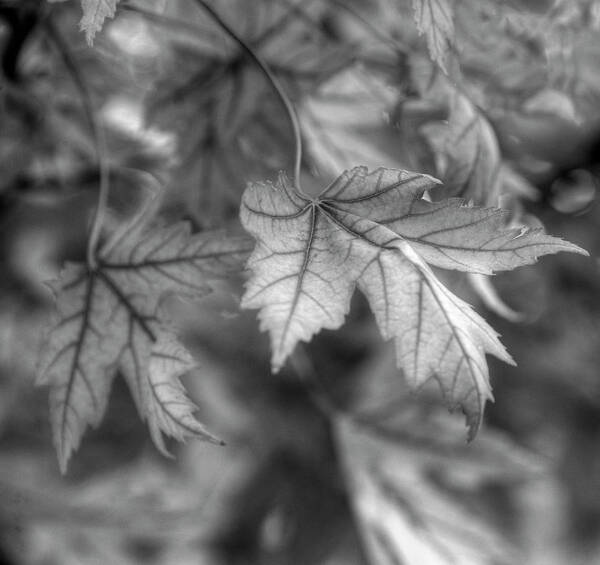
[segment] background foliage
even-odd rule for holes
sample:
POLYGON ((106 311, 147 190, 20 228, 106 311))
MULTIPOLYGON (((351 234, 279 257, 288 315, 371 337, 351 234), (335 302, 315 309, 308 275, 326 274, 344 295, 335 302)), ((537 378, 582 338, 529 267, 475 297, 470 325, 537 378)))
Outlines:
POLYGON ((195 229, 236 228, 245 182, 275 178, 279 170, 292 168, 294 146, 287 113, 254 63, 193 0, 51 2, 24 0, 0 2, 2 61, 0 89, 0 261, 0 545, 9 563, 125 563, 432 563, 596 563, 600 557, 600 419, 598 295, 599 210, 596 204, 600 94, 600 4, 594 0, 350 0, 223 0, 212 2, 221 17, 264 59, 298 110, 304 143, 302 184, 311 194, 352 166, 403 168, 432 174, 445 182, 433 199, 459 196, 480 205, 503 206, 516 224, 538 225, 590 251, 591 259, 561 253, 491 280, 444 272, 444 283, 486 315, 519 365, 515 368, 489 360, 496 404, 488 406, 484 428, 474 443, 466 444, 462 417, 448 415, 435 388, 412 396, 396 369, 391 345, 382 342, 364 299, 355 295, 346 325, 336 332, 322 332, 277 375, 270 375, 267 337, 258 332, 254 313, 238 310, 243 275, 232 275, 200 303, 174 304, 174 313, 186 330, 182 338, 199 364, 183 379, 208 429, 228 442, 225 448, 194 441, 169 447, 176 457, 169 461, 156 452, 123 379, 116 378, 102 425, 88 434, 65 476, 59 474, 48 422, 47 390, 34 387, 36 358, 53 299, 43 282, 56 277, 64 261, 83 261, 100 178, 91 116, 102 125, 110 171, 109 232, 138 210, 151 186, 165 185, 161 216, 167 225, 185 218, 195 229))

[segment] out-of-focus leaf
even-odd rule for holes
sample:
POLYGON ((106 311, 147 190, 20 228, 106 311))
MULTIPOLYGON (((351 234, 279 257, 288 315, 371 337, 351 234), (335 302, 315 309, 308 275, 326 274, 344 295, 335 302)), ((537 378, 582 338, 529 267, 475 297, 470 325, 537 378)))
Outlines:
POLYGON ((501 190, 500 173, 501 162, 497 139, 488 121, 466 97, 455 92, 447 123, 434 123, 424 126, 423 130, 434 150, 436 157, 438 174, 444 182, 440 196, 459 196, 482 205, 496 205, 501 190))
POLYGON ((453 7, 449 0, 412 0, 415 21, 420 34, 424 34, 426 38, 431 58, 440 66, 444 72, 447 72, 446 63, 447 54, 454 37, 453 7))
MULTIPOLYGON (((531 184, 527 179, 513 168, 504 162, 501 168, 500 175, 502 182, 501 200, 506 199, 530 200, 534 201, 539 198, 539 192, 536 187, 531 184)), ((509 206, 501 206, 507 208, 509 206)))
POLYGON ((537 93, 524 103, 523 108, 527 113, 534 114, 539 114, 555 116, 564 120, 575 122, 577 121, 577 112, 573 100, 565 93, 554 89, 548 88, 537 93))
POLYGON ((513 552, 488 523, 426 477, 427 468, 415 453, 343 420, 339 420, 336 427, 336 438, 353 505, 367 553, 374 565, 394 565, 401 562, 410 565, 491 565, 515 562, 513 552))
POLYGON ((598 104, 600 100, 600 81, 597 70, 597 61, 600 54, 600 32, 576 27, 568 29, 547 30, 547 37, 553 38, 558 34, 561 38, 561 42, 547 52, 550 80, 552 86, 563 91, 573 100, 579 120, 598 119, 598 104))
POLYGON ((557 0, 539 11, 528 2, 495 2, 488 0, 462 0, 455 5, 456 46, 459 53, 464 79, 462 87, 471 93, 478 91, 478 103, 487 108, 517 109, 527 99, 549 88, 564 95, 576 111, 578 121, 597 114, 600 84, 597 79, 598 33, 594 28, 594 5, 587 0, 576 2, 557 0))
POLYGON ((149 561, 152 555, 162 563, 177 565, 189 562, 167 557, 177 549, 198 552, 198 546, 214 536, 220 509, 214 499, 214 489, 218 487, 220 503, 227 487, 231 488, 231 467, 239 463, 231 458, 225 461, 216 456, 215 470, 202 485, 187 474, 175 471, 174 466, 165 466, 147 457, 126 466, 118 465, 106 472, 95 471, 86 481, 71 484, 57 476, 45 458, 30 454, 12 453, 1 457, 0 487, 4 502, 0 511, 0 518, 15 525, 23 547, 16 553, 18 562, 70 564, 76 565, 104 563, 135 564, 149 561))
POLYGON ((380 441, 393 445, 424 470, 441 475, 447 483, 474 491, 478 486, 494 483, 500 484, 524 481, 538 477, 547 470, 549 461, 519 446, 502 433, 489 428, 482 431, 477 442, 464 443, 463 429, 458 419, 451 415, 430 397, 424 397, 420 403, 410 399, 407 389, 401 410, 386 410, 380 415, 375 411, 363 421, 358 422, 359 427, 364 426, 366 433, 377 436, 380 441))
MULTIPOLYGON (((176 190, 185 192, 184 200, 202 225, 213 225, 234 215, 230 212, 239 205, 240 189, 261 160, 254 151, 251 164, 246 147, 262 144, 262 138, 255 138, 255 123, 259 118, 270 130, 281 130, 281 122, 289 130, 289 121, 272 86, 253 60, 220 30, 210 49, 197 42, 173 37, 164 42, 163 57, 165 71, 148 100, 148 119, 178 134, 181 159, 174 185, 176 190)), ((340 46, 323 32, 319 21, 325 7, 315 2, 260 0, 249 5, 244 0, 228 0, 217 5, 220 15, 253 50, 263 59, 283 86, 287 95, 294 100, 311 91, 321 82, 349 63, 352 57, 351 50, 340 46), (242 11, 248 17, 240 20, 239 15, 242 11)), ((215 23, 200 11, 198 28, 215 27, 215 23)), ((260 176, 273 172, 264 162, 260 176)))
POLYGON ((552 186, 552 206, 557 210, 563 213, 580 213, 585 209, 590 207, 597 197, 597 192, 599 187, 597 177, 588 171, 580 169, 576 169, 566 178, 560 179, 554 182, 552 186))
POLYGON ((484 107, 502 106, 518 104, 521 100, 547 86, 548 74, 545 63, 540 33, 544 26, 544 18, 520 9, 512 2, 496 2, 492 0, 462 0, 455 4, 456 49, 460 56, 461 69, 463 73, 463 86, 472 91, 477 90, 485 101, 484 107))
POLYGON ((487 427, 481 431, 476 442, 466 443, 464 439, 464 430, 460 419, 445 410, 433 386, 426 386, 416 399, 406 383, 398 379, 393 348, 383 343, 373 353, 368 361, 360 366, 349 378, 352 383, 352 398, 346 407, 346 411, 357 425, 403 453, 405 458, 421 468, 423 476, 435 476, 451 488, 456 487, 476 496, 476 488, 485 488, 490 485, 515 484, 532 479, 536 479, 549 470, 551 464, 547 459, 520 446, 500 431, 487 427))
POLYGON ((339 73, 323 84, 313 94, 307 95, 299 109, 301 125, 306 141, 307 153, 321 175, 333 179, 338 175, 339 171, 350 168, 357 162, 365 163, 367 167, 374 168, 382 166, 401 166, 400 153, 401 136, 393 129, 390 118, 398 97, 397 89, 388 84, 381 76, 360 67, 354 66, 339 73))
POLYGON ((433 377, 438 381, 450 407, 461 407, 467 416, 471 438, 477 433, 486 400, 491 397, 485 353, 490 353, 507 362, 512 362, 494 331, 471 308, 442 285, 426 263, 449 269, 483 273, 512 269, 535 261, 537 256, 560 251, 585 252, 574 245, 546 235, 539 230, 509 229, 504 225, 505 213, 496 209, 470 207, 455 199, 432 204, 421 197, 439 182, 426 175, 391 169, 378 169, 370 174, 364 166, 345 172, 315 199, 299 194, 282 175, 277 184, 251 183, 244 194, 241 213, 242 224, 258 241, 248 263, 251 273, 241 307, 260 309, 261 329, 270 331, 273 369, 278 371, 299 341, 308 341, 323 328, 336 329, 342 325, 356 284, 366 296, 384 338, 395 340, 398 363, 404 369, 408 383, 417 388, 433 377))
POLYGON ((508 306, 500 296, 489 277, 479 274, 471 273, 468 279, 473 289, 481 299, 485 306, 494 313, 510 321, 517 322, 523 320, 523 315, 508 306))
POLYGON ((116 10, 117 4, 120 0, 81 0, 83 15, 80 22, 80 29, 85 32, 87 43, 92 46, 95 35, 101 30, 106 18, 113 18, 116 10))
POLYGON ((100 252, 98 265, 93 271, 80 264, 68 264, 51 286, 56 296, 56 312, 47 332, 39 363, 39 382, 50 386, 51 424, 61 468, 64 472, 70 455, 78 447, 87 425, 97 426, 103 417, 112 380, 118 369, 127 380, 141 417, 148 422, 153 441, 162 452, 167 453, 161 433, 183 440, 186 436, 214 439, 193 416, 194 406, 187 397, 179 379, 193 364, 190 356, 176 341, 160 302, 167 293, 197 297, 210 291, 209 280, 223 276, 231 269, 239 268, 248 248, 247 239, 212 233, 191 236, 185 224, 148 230, 143 212, 116 231, 100 252))

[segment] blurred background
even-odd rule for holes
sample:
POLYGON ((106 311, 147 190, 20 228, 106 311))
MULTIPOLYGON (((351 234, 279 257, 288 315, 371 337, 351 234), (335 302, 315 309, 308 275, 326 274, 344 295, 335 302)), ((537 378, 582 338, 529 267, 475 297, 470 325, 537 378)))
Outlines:
POLYGON ((487 278, 444 272, 438 275, 455 293, 471 302, 497 331, 518 365, 514 368, 488 358, 495 398, 477 440, 467 445, 463 416, 446 412, 435 386, 410 394, 390 348, 380 336, 364 299, 356 294, 346 325, 336 332, 323 332, 299 351, 279 375, 270 375, 267 338, 259 332, 255 313, 238 310, 244 273, 196 305, 175 309, 198 367, 184 378, 203 424, 228 443, 225 448, 194 441, 170 446, 175 458, 166 460, 155 450, 123 380, 116 378, 104 422, 86 435, 65 476, 60 475, 49 428, 47 389, 35 387, 35 365, 53 298, 44 282, 57 276, 64 261, 84 261, 88 227, 97 199, 99 168, 90 116, 103 125, 110 169, 110 227, 133 213, 150 185, 165 185, 162 215, 166 221, 188 220, 196 231, 235 225, 245 182, 275 178, 280 169, 291 173, 294 145, 288 118, 271 85, 236 44, 193 0, 120 1, 90 47, 78 27, 86 1, 2 0, 0 6, 0 562, 11 564, 367 564, 595 564, 600 562, 600 308, 598 172, 600 161, 600 3, 596 0, 253 0, 216 0, 210 4, 270 67, 298 111, 304 144, 303 186, 317 192, 345 169, 358 165, 394 167, 431 173, 445 182, 433 199, 457 196, 480 205, 506 207, 513 225, 539 226, 590 251, 590 258, 568 254, 545 257, 536 265, 487 278), (442 18, 447 39, 441 52, 431 46, 421 7, 442 18))

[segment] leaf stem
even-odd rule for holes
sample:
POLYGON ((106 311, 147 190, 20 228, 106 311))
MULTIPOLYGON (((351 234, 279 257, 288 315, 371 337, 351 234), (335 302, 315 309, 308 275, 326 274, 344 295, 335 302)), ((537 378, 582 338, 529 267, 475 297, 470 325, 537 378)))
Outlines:
POLYGON ((302 156, 302 145, 301 132, 298 117, 294 107, 288 96, 283 89, 279 81, 262 57, 243 39, 234 31, 208 3, 206 0, 196 0, 196 3, 210 15, 214 20, 248 55, 257 65, 270 83, 280 99, 288 115, 293 132, 295 143, 294 176, 294 183, 297 190, 302 193, 300 185, 300 175, 302 156))
POLYGON ((110 181, 108 158, 106 152, 106 144, 104 130, 96 115, 89 90, 66 44, 49 18, 45 22, 45 28, 49 37, 56 47, 61 57, 65 67, 71 76, 72 80, 80 94, 83 107, 91 129, 94 140, 98 164, 99 176, 99 194, 87 242, 87 263, 90 270, 95 270, 97 266, 96 252, 107 207, 110 181))

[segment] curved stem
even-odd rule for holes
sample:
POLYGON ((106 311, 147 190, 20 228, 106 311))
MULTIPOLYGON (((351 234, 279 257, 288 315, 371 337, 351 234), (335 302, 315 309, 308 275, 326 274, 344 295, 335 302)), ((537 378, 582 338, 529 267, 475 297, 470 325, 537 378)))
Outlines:
POLYGON ((48 35, 59 51, 64 64, 80 94, 85 113, 89 122, 95 144, 99 171, 99 192, 97 205, 94 214, 87 244, 87 265, 93 271, 97 266, 96 252, 106 211, 109 191, 109 166, 106 154, 106 146, 104 130, 95 113, 91 97, 86 84, 78 69, 76 64, 71 55, 67 46, 49 18, 43 22, 48 35))
POLYGON ((96 135, 96 139, 100 182, 98 200, 94 215, 90 232, 88 239, 87 252, 87 263, 91 269, 95 269, 97 265, 96 256, 97 247, 101 233, 102 227, 108 204, 109 186, 109 167, 106 157, 106 145, 104 131, 101 125, 97 123, 96 135))
POLYGON ((300 185, 300 175, 302 155, 302 144, 300 127, 297 114, 289 98, 283 89, 279 81, 274 75, 267 64, 258 53, 228 25, 214 9, 204 0, 196 0, 196 3, 210 15, 214 20, 243 50, 256 63, 276 92, 282 103, 288 115, 292 127, 295 143, 294 176, 294 183, 297 190, 302 193, 300 185))

